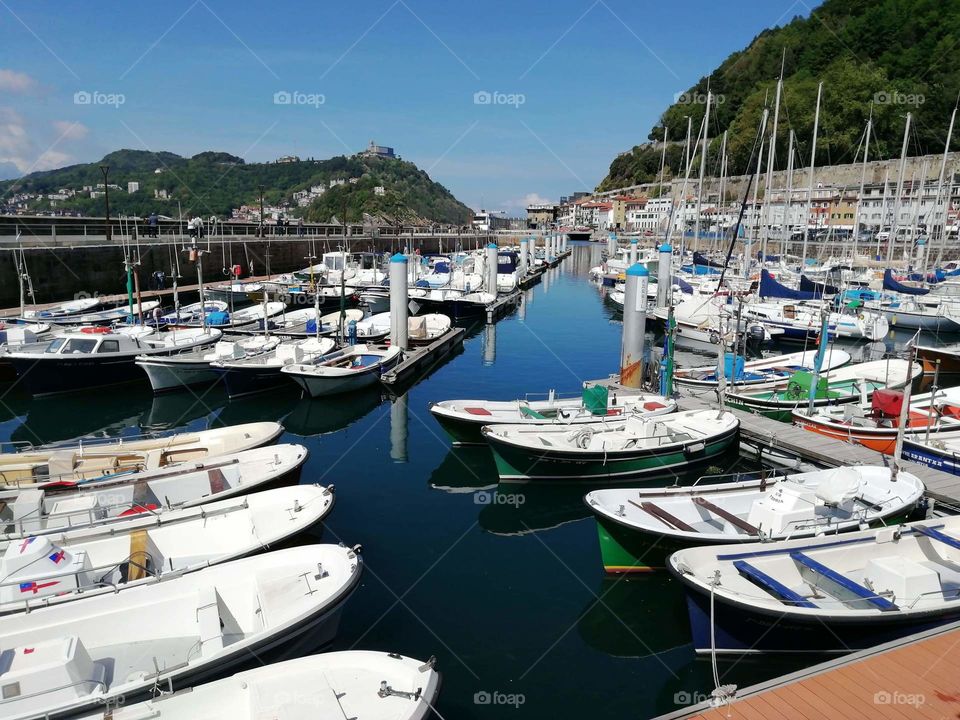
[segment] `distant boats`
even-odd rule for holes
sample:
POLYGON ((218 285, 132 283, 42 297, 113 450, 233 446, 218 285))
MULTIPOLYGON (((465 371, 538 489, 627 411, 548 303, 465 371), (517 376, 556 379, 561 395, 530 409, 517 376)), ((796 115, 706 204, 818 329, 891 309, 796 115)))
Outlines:
MULTIPOLYGON (((742 356, 726 355, 724 375, 728 386, 767 385, 771 383, 786 382, 795 371, 811 371, 814 367, 817 350, 807 351, 745 361, 742 356)), ((674 373, 674 381, 679 384, 702 388, 715 388, 718 383, 717 364, 701 367, 677 369, 674 373)), ((827 371, 844 366, 850 361, 850 354, 842 350, 831 347, 824 356, 821 371, 827 371)))

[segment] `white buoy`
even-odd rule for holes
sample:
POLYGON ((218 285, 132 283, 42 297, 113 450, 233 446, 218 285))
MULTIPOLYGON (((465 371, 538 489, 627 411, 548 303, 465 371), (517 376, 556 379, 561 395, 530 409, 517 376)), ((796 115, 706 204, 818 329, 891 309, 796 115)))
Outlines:
POLYGON ((638 241, 636 238, 632 238, 630 243, 629 258, 629 265, 633 265, 639 261, 639 254, 638 241))
POLYGON ((620 383, 626 387, 637 388, 641 387, 645 333, 647 293, 649 273, 641 264, 635 263, 626 270, 626 284, 624 305, 620 378, 620 383))
POLYGON ((672 285, 671 268, 672 270, 672 248, 669 243, 665 242, 659 247, 659 259, 657 283, 657 307, 662 308, 667 307, 671 291, 672 285))
POLYGON ((485 269, 485 282, 486 286, 485 290, 495 296, 497 295, 497 278, 498 246, 491 242, 486 247, 485 258, 486 256, 485 269))
POLYGON ((408 346, 408 276, 407 272, 408 260, 405 255, 398 253, 390 258, 390 300, 391 330, 390 339, 393 346, 398 347, 402 350, 407 350, 408 346))

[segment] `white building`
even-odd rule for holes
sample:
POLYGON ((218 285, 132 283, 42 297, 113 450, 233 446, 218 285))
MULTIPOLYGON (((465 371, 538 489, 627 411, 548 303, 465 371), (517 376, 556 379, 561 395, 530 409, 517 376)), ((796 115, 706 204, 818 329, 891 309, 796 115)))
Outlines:
POLYGON ((374 189, 374 194, 377 196, 384 196, 385 194, 385 187, 383 186, 375 186, 374 189))
POLYGON ((127 186, 127 190, 128 194, 136 193, 140 188, 140 183, 137 181, 128 181, 127 186))

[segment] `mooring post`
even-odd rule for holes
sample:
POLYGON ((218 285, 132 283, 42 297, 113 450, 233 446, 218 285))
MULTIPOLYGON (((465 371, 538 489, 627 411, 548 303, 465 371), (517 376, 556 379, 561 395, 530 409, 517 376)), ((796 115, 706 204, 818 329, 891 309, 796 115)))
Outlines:
POLYGON ((639 261, 638 239, 634 238, 630 241, 629 260, 629 264, 631 266, 639 261))
POLYGON ((638 263, 630 266, 626 272, 626 285, 623 315, 622 348, 620 370, 620 382, 624 387, 641 388, 645 333, 647 292, 649 273, 645 267, 638 263))
POLYGON ((487 292, 492 293, 496 298, 497 292, 497 278, 498 246, 491 242, 486 246, 485 257, 485 280, 487 292))
POLYGON ((408 347, 408 290, 407 257, 401 253, 397 253, 390 258, 390 298, 391 332, 390 336, 391 344, 405 351, 408 347))
POLYGON ((662 308, 667 307, 672 289, 672 280, 671 276, 672 262, 672 246, 667 242, 660 244, 657 284, 657 307, 662 308))

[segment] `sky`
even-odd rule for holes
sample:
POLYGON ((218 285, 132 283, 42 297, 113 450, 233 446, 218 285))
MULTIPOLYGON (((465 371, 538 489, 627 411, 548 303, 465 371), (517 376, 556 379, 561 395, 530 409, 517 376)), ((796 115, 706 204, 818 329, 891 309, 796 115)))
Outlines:
POLYGON ((420 166, 470 207, 519 215, 528 203, 552 201, 599 184, 616 154, 644 141, 662 111, 683 91, 766 28, 810 12, 803 0, 751 0, 658 2, 619 0, 368 0, 364 2, 251 2, 207 0, 171 0, 161 3, 68 3, 45 0, 0 0, 0 179, 100 158, 120 148, 172 151, 186 157, 205 150, 225 151, 256 163, 291 154, 318 159, 357 152, 374 140, 420 166))

